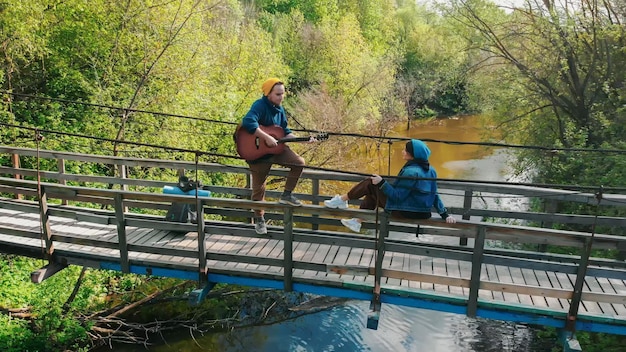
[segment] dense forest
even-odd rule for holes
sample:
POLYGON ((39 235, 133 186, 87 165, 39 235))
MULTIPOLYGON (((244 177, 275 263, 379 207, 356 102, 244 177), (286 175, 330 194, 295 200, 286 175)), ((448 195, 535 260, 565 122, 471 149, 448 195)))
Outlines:
MULTIPOLYGON (((514 6, 483 0, 452 0, 430 3, 384 0, 6 0, 0 2, 0 92, 2 99, 0 138, 3 145, 34 147, 32 128, 48 131, 40 146, 45 149, 127 156, 148 156, 191 160, 193 155, 165 151, 151 146, 191 149, 209 153, 205 161, 236 163, 218 155, 234 155, 233 127, 261 93, 260 84, 269 77, 279 77, 286 83, 288 96, 284 104, 294 129, 384 135, 400 121, 474 113, 490 115, 498 133, 511 143, 542 148, 521 149, 514 164, 519 171, 534 170, 531 181, 538 183, 620 187, 626 176, 626 159, 623 155, 626 133, 626 7, 624 0, 559 2, 526 0, 514 6)), ((84 348, 90 324, 71 318, 71 313, 93 308, 86 297, 140 286, 142 278, 103 278, 100 274, 86 273, 93 283, 72 302, 51 302, 36 293, 13 298, 26 284, 4 274, 0 280, 0 344, 6 351, 22 351, 43 342, 44 350, 84 348), (34 307, 23 321, 4 313, 26 307, 34 307), (43 309, 58 305, 58 312, 43 309)), ((346 140, 332 139, 329 147, 313 149, 306 154, 307 163, 331 168, 345 162, 346 140)), ((30 263, 4 256, 0 262, 1 271, 21 273, 30 263)), ((596 334, 583 338, 586 352, 603 349, 596 334)), ((67 279, 57 278, 58 290, 83 273, 76 267, 67 279)))

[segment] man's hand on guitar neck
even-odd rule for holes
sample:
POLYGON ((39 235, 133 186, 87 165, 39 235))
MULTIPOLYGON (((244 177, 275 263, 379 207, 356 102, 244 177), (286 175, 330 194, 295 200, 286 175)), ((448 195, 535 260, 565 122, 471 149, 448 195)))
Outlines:
MULTIPOLYGON (((295 139, 299 137, 296 136, 292 133, 291 133, 282 138, 285 140, 291 139, 295 139)), ((317 142, 318 140, 315 136, 311 135, 309 141, 308 139, 308 143, 317 142)), ((302 140, 301 138, 300 140, 302 140)))

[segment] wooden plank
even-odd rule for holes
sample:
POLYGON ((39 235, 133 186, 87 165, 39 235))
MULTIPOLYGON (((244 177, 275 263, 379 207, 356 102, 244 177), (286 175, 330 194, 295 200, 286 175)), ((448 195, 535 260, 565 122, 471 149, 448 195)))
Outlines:
MULTIPOLYGON (((258 254, 265 248, 269 241, 268 239, 256 238, 250 238, 249 243, 248 250, 240 252, 242 255, 255 256, 262 256, 258 254)), ((257 270, 260 265, 254 264, 248 264, 247 268, 250 270, 257 270)))
MULTIPOLYGON (((537 270, 533 270, 538 283, 542 288, 548 288, 546 289, 555 288, 560 288, 560 286, 556 287, 553 285, 548 275, 545 271, 537 270)), ((569 303, 564 306, 561 301, 555 298, 551 297, 546 297, 546 303, 550 309, 559 310, 565 310, 569 309, 569 303)))
POLYGON ((168 242, 178 235, 174 233, 167 231, 160 231, 155 234, 152 241, 148 241, 144 244, 150 247, 149 254, 143 260, 155 262, 159 262, 170 263, 173 256, 161 254, 157 249, 165 248, 168 242))
MULTIPOLYGON (((337 256, 339 252, 340 246, 332 245, 331 245, 323 261, 323 263, 327 264, 328 265, 336 265, 335 263, 335 259, 337 256)), ((340 274, 332 273, 327 273, 328 278, 338 279, 342 278, 340 274)))
MULTIPOLYGON (((315 255, 319 248, 320 244, 315 243, 311 243, 306 253, 301 257, 301 261, 310 263, 315 255)), ((322 272, 318 271, 308 270, 304 270, 302 274, 302 277, 306 277, 317 278, 318 276, 323 274, 322 272)))
MULTIPOLYGON (((510 282, 514 284, 524 286, 531 285, 538 286, 538 283, 527 283, 522 272, 522 269, 513 267, 508 268, 510 274, 511 280, 510 282)), ((517 294, 520 303, 525 305, 532 306, 533 304, 532 296, 528 294, 522 293, 517 294)), ((545 300, 543 300, 542 306, 545 306, 545 300)))
MULTIPOLYGON (((408 265, 408 269, 407 271, 411 273, 419 273, 420 271, 420 264, 421 264, 420 260, 420 256, 413 255, 409 255, 408 265)), ((419 289, 421 286, 421 282, 420 282, 416 280, 408 280, 409 282, 409 288, 415 289, 419 289)))
MULTIPOLYGON (((471 276, 471 263, 467 261, 460 261, 459 264, 461 274, 460 278, 470 278, 471 276)), ((469 285, 467 288, 463 287, 462 288, 463 296, 469 297, 469 285)))
MULTIPOLYGON (((261 257, 274 258, 271 254, 272 252, 276 252, 280 253, 282 250, 282 241, 281 241, 274 239, 267 239, 266 245, 259 252, 257 256, 261 257)), ((257 269, 258 270, 270 270, 270 267, 261 265, 259 265, 257 269)), ((278 258, 278 256, 275 257, 278 258)))
MULTIPOLYGON (((141 241, 134 244, 144 246, 149 248, 154 247, 160 241, 169 236, 169 232, 155 229, 155 230, 150 231, 147 235, 143 237, 141 241)), ((151 252, 147 252, 137 253, 135 257, 134 256, 135 260, 143 263, 156 260, 161 256, 157 254, 151 252)), ((129 244, 129 250, 132 250, 132 246, 133 245, 129 244)))
MULTIPOLYGON (((551 272, 546 270, 546 275, 550 281, 553 287, 559 289, 563 289, 572 292, 572 296, 574 291, 573 286, 573 281, 571 281, 567 275, 560 275, 560 273, 551 272)), ((559 298, 559 302, 564 309, 570 309, 570 305, 571 299, 559 298)), ((575 273, 573 276, 574 280, 576 276, 575 273)))
MULTIPOLYGON (((404 256, 403 261, 403 265, 401 269, 404 273, 409 271, 410 263, 410 256, 407 254, 400 254, 404 256)), ((403 278, 402 280, 401 278, 400 286, 403 287, 410 287, 410 280, 403 278)))
MULTIPOLYGON (((433 261, 433 271, 435 275, 440 276, 447 277, 447 271, 446 266, 445 259, 439 258, 434 258, 433 261)), ((449 285, 434 284, 434 288, 436 292, 450 293, 450 290, 449 285)))
MULTIPOLYGON (((593 296, 587 295, 583 292, 584 297, 583 300, 583 304, 588 305, 593 305, 594 302, 589 301, 596 301, 594 307, 597 305, 602 313, 600 314, 611 315, 615 315, 616 313, 611 304, 603 301, 600 301, 600 297, 594 299, 593 296)), ((585 276, 585 286, 591 293, 602 294, 606 294, 598 282, 595 277, 585 276)))
MULTIPOLYGON (((224 242, 223 242, 221 247, 219 251, 221 253, 236 253, 236 249, 239 245, 240 239, 242 239, 238 236, 232 236, 227 236, 223 237, 224 242)), ((222 260, 218 260, 218 265, 221 265, 227 268, 234 268, 237 263, 231 262, 225 262, 222 260)))
MULTIPOLYGON (((494 293, 490 290, 482 289, 479 284, 479 298, 480 298, 484 300, 490 300, 488 301, 494 300, 494 293)), ((481 268, 480 281, 489 281, 489 277, 486 266, 482 264, 481 268)), ((470 291, 471 293, 471 288, 470 291)))
MULTIPOLYGON (((433 263, 433 258, 429 257, 423 257, 420 261, 420 273, 429 275, 433 275, 434 274, 433 263)), ((421 289, 428 290, 433 290, 435 289, 434 284, 433 284, 429 282, 421 282, 420 287, 421 289)))
MULTIPOLYGON (((403 265, 403 257, 400 257, 398 253, 394 252, 385 252, 384 255, 382 267, 384 269, 390 270, 394 270, 401 269, 403 265)), ((397 278, 385 277, 387 278, 381 278, 381 283, 385 283, 389 285, 400 286, 401 280, 397 278)))
MULTIPOLYGON (((616 279, 612 278, 604 279, 606 278, 600 278, 607 281, 612 291, 619 295, 626 295, 626 286, 623 280, 616 279)), ((618 315, 622 316, 626 316, 626 304, 616 303, 614 307, 618 315)))
MULTIPOLYGON (((523 282, 528 285, 535 286, 540 286, 534 270, 524 269, 520 269, 523 278, 523 282)), ((534 306, 542 307, 543 308, 547 308, 548 304, 545 297, 539 296, 530 295, 531 300, 534 306)))
MULTIPOLYGON (((363 254, 363 249, 361 248, 352 248, 349 253, 348 258, 346 261, 346 265, 349 266, 358 266, 361 260, 361 258, 363 254)), ((359 275, 355 275, 354 278, 355 281, 364 281, 367 274, 368 273, 359 273, 359 275)))
MULTIPOLYGON (((451 260, 445 259, 446 271, 446 275, 449 277, 454 277, 461 278, 462 276, 461 274, 460 261, 455 260, 451 260)), ((448 289, 450 293, 455 295, 464 296, 463 288, 453 285, 448 285, 448 289)))
MULTIPOLYGON (((219 252, 221 248, 228 240, 224 235, 212 234, 207 238, 207 244, 206 248, 207 252, 219 252)), ((209 271, 211 271, 211 268, 217 266, 218 264, 216 260, 213 260, 210 255, 207 255, 207 264, 209 267, 209 271)))
MULTIPOLYGON (((160 241, 154 245, 155 249, 163 248, 172 249, 176 249, 178 243, 183 242, 187 233, 183 234, 169 232, 169 234, 160 241)), ((173 255, 163 255, 158 259, 167 262, 177 263, 187 259, 179 256, 173 255)), ((194 261, 197 265, 198 261, 197 255, 194 261)))
MULTIPOLYGON (((198 238, 197 233, 187 233, 174 239, 168 243, 168 248, 184 250, 193 251, 197 253, 198 243, 198 238)), ((189 265, 199 266, 197 255, 193 257, 186 257, 178 258, 179 262, 189 265)))
MULTIPOLYGON (((508 283, 513 284, 513 280, 512 275, 510 271, 510 268, 496 265, 494 266, 495 272, 497 278, 496 282, 508 283)), ((505 291, 504 290, 503 295, 505 301, 513 303, 521 303, 517 293, 505 291)))

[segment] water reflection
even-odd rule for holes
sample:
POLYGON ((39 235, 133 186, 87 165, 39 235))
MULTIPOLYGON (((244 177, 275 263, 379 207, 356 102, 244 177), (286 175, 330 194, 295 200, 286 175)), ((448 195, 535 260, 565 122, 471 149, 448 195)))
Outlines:
MULTIPOLYGON (((437 171, 439 178, 479 180, 488 176, 488 180, 501 180, 503 176, 500 169, 504 164, 485 159, 501 149, 469 144, 439 143, 441 142, 426 141, 432 153, 429 161, 437 171), (478 169, 474 162, 482 162, 492 166, 478 169)), ((479 142, 489 133, 494 133, 483 116, 475 115, 458 118, 437 119, 425 122, 421 121, 413 121, 410 129, 406 131, 406 123, 399 123, 388 136, 452 142, 479 142)), ((390 155, 387 143, 381 144, 379 149, 372 145, 376 142, 364 143, 358 143, 362 146, 355 157, 367 161, 360 164, 366 169, 358 171, 377 173, 384 175, 396 175, 404 164, 401 154, 406 142, 393 142, 390 155), (391 160, 391 164, 389 168, 389 160, 391 160)), ((502 158, 505 154, 501 153, 498 158, 502 158)))
POLYGON ((460 315, 383 304, 378 330, 370 330, 365 327, 369 302, 353 301, 345 305, 314 314, 302 316, 294 320, 268 326, 258 326, 235 330, 227 333, 211 334, 200 337, 196 336, 193 344, 188 342, 174 343, 149 349, 156 352, 175 351, 217 351, 240 352, 248 351, 273 352, 367 351, 448 352, 519 352, 530 351, 531 331, 523 326, 490 321, 470 319, 460 315))

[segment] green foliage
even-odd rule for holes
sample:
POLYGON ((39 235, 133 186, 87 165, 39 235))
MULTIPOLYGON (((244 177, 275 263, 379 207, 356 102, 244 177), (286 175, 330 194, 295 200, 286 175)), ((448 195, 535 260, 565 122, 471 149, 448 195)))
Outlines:
MULTIPOLYGON (((70 266, 37 285, 30 282, 30 272, 43 265, 42 261, 19 257, 2 255, 0 259, 0 269, 3 274, 0 278, 0 309, 18 309, 29 316, 23 317, 14 317, 4 314, 0 315, 0 350, 5 351, 46 351, 69 350, 76 351, 83 350, 89 343, 88 331, 92 324, 80 318, 95 312, 130 303, 143 298, 149 294, 176 286, 184 282, 174 279, 161 279, 101 270, 85 270, 80 287, 72 301, 67 302, 82 270, 80 267, 70 266)), ((183 296, 195 284, 191 282, 170 293, 175 296, 183 296)), ((182 300, 178 308, 181 312, 189 309, 186 301, 182 300)))
POLYGON ((34 333, 30 330, 29 323, 25 320, 13 318, 8 315, 0 315, 0 347, 4 351, 11 352, 36 351, 40 348, 39 341, 34 333))
POLYGON ((403 54, 399 75, 396 81, 396 93, 404 103, 410 118, 438 115, 450 115, 468 111, 469 107, 468 77, 467 72, 469 64, 469 53, 464 50, 466 43, 458 33, 453 23, 433 12, 415 4, 407 4, 400 8, 395 15, 399 27, 397 38, 403 54))
POLYGON ((54 276, 40 285, 35 285, 30 282, 30 272, 39 267, 41 261, 10 256, 0 256, 0 270, 4 273, 0 278, 0 307, 15 308, 21 308, 33 317, 31 322, 18 318, 14 318, 4 315, 0 316, 0 349, 4 351, 41 351, 60 350, 72 347, 77 350, 79 344, 86 339, 85 328, 71 316, 64 315, 62 309, 64 302, 69 295, 68 287, 72 287, 77 276, 78 268, 68 268, 66 272, 54 276))

